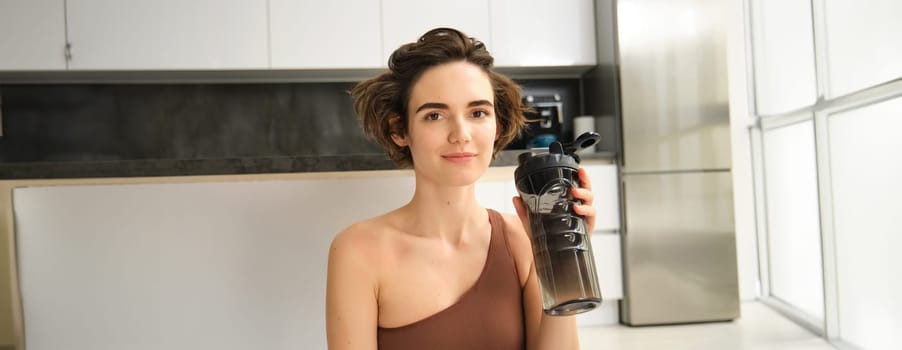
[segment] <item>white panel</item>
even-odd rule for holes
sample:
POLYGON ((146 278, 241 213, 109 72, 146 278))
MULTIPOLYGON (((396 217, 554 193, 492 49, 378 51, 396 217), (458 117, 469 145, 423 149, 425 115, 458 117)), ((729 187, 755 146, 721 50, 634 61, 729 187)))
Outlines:
POLYGON ((511 166, 509 167, 490 167, 483 176, 476 184, 476 193, 477 201, 485 207, 490 208, 502 213, 516 214, 513 204, 512 198, 518 195, 513 179, 515 167, 511 166))
POLYGON ((608 300, 618 300, 623 299, 621 246, 619 234, 599 234, 597 233, 592 235, 591 242, 593 249, 593 254, 603 299, 608 300))
POLYGON ((902 1, 894 0, 871 0, 864 2, 853 0, 823 0, 826 8, 827 68, 829 74, 830 96, 839 96, 902 77, 902 41, 899 36, 902 31, 902 22, 899 17, 902 13, 902 1))
POLYGON ((379 1, 337 0, 327 1, 307 0, 270 0, 270 23, 272 64, 272 68, 374 68, 383 65, 386 58, 382 56, 380 6, 379 1))
POLYGON ((355 221, 385 212, 404 204, 413 193, 413 177, 388 177, 363 179, 47 187, 23 188, 14 190, 14 207, 17 226, 18 263, 28 350, 85 349, 326 349, 324 307, 328 247, 335 234, 355 221))
POLYGON ((66 69, 65 52, 65 29, 64 0, 5 0, 0 2, 0 71, 7 70, 62 70, 66 69))
POLYGON ((620 212, 618 170, 616 165, 588 165, 583 165, 589 175, 594 197, 594 203, 596 210, 596 231, 607 230, 620 230, 620 212))
POLYGON ((69 67, 76 70, 159 69, 236 69, 269 68, 267 0, 246 1, 242 0, 147 0, 129 1, 107 0, 69 0, 67 4, 68 28, 69 41, 72 45, 72 59, 69 67))
POLYGON ((592 234, 591 241, 598 278, 603 300, 600 308, 577 316, 577 325, 581 327, 604 325, 613 325, 619 323, 619 302, 623 297, 620 239, 620 235, 606 234, 592 234))
POLYGON ((592 0, 562 0, 558 1, 538 0, 491 0, 491 25, 493 46, 488 47, 496 59, 495 65, 512 67, 521 66, 549 66, 596 65, 596 52, 594 8, 592 0))
POLYGON ((489 22, 489 0, 428 1, 410 0, 382 0, 383 46, 382 57, 387 58, 399 47, 403 44, 417 41, 420 36, 429 30, 439 27, 450 27, 458 30, 485 43, 489 51, 492 51, 489 22))
POLYGON ((824 319, 823 277, 814 139, 813 122, 807 121, 771 130, 766 130, 764 136, 764 159, 767 212, 771 291, 773 295, 817 319, 824 319))
POLYGON ((583 334, 588 328, 581 328, 583 327, 589 327, 611 325, 619 325, 620 321, 619 308, 619 300, 604 299, 600 307, 588 312, 583 313, 576 316, 577 327, 581 327, 580 332, 580 339, 581 349, 595 349, 595 347, 588 346, 584 338, 583 334))
POLYGON ((829 135, 836 256, 838 285, 840 338, 864 349, 902 349, 902 341, 898 334, 902 326, 902 257, 902 226, 898 223, 902 209, 902 160, 898 152, 902 147, 902 139, 898 136, 902 127, 902 97, 863 108, 833 115, 829 119, 829 135))
POLYGON ((481 181, 476 183, 476 193, 477 201, 484 207, 493 209, 499 212, 515 213, 512 202, 512 196, 508 196, 507 187, 513 186, 513 182, 503 181, 481 181))
POLYGON ((755 79, 755 90, 757 101, 758 114, 765 115, 789 111, 814 104, 817 97, 815 71, 814 42, 812 23, 812 9, 810 0, 762 0, 751 2, 752 9, 755 79))

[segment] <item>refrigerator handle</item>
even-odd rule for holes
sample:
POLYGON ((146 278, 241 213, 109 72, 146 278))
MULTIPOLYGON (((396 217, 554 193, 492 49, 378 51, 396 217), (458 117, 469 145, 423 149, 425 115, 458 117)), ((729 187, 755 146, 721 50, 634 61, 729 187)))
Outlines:
MULTIPOLYGON (((620 233, 622 237, 626 235, 628 231, 627 218, 627 208, 626 204, 627 192, 627 185, 625 180, 621 177, 620 182, 620 191, 619 204, 620 210, 619 212, 621 227, 620 233)), ((622 176, 622 174, 619 175, 622 176)))

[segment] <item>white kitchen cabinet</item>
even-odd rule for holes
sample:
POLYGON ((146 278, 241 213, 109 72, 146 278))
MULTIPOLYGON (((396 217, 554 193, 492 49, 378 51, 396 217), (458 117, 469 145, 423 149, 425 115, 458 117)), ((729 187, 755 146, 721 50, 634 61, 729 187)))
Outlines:
POLYGON ((621 246, 620 234, 600 233, 596 233, 591 236, 591 241, 599 284, 602 294, 602 298, 606 300, 618 300, 623 298, 622 273, 621 246))
POLYGON ((269 67, 267 0, 139 0, 129 1, 107 0, 68 0, 67 5, 67 20, 69 41, 71 45, 71 60, 69 66, 70 70, 199 70, 222 69, 261 69, 269 67))
POLYGON ((393 51, 403 44, 416 41, 423 34, 431 29, 439 27, 449 27, 457 29, 485 43, 491 53, 492 43, 489 16, 489 0, 459 0, 451 2, 422 1, 414 0, 382 0, 382 9, 383 49, 382 54, 386 61, 393 51))
POLYGON ((270 0, 269 12, 270 24, 272 68, 306 69, 327 68, 376 68, 385 65, 386 57, 382 56, 380 5, 378 1, 337 0, 331 1, 297 0, 270 0))
POLYGON ((15 188, 14 194, 19 280, 26 338, 30 350, 74 348, 101 350, 136 349, 326 349, 324 308, 327 258, 333 236, 351 223, 387 212, 406 203, 413 194, 414 177, 393 172, 363 178, 278 179, 236 178, 228 181, 106 185, 102 184, 15 188))
POLYGON ((619 308, 618 301, 623 299, 622 264, 620 238, 619 234, 596 233, 591 236, 591 241, 595 265, 602 297, 602 304, 597 310, 577 315, 576 320, 579 327, 606 325, 615 325, 619 323, 619 308))
POLYGON ((618 173, 617 166, 613 164, 582 164, 589 176, 594 196, 594 203, 596 210, 596 231, 620 231, 620 207, 619 196, 618 173))
POLYGON ((0 2, 0 71, 31 70, 66 70, 65 49, 66 36, 65 31, 64 0, 5 0, 0 2))
POLYGON ((476 194, 477 200, 483 207, 492 209, 504 213, 517 214, 513 204, 512 198, 517 195, 515 186, 511 176, 511 180, 501 181, 481 181, 476 183, 476 194))
POLYGON ((575 66, 596 64, 596 45, 595 41, 594 6, 592 0, 491 0, 491 18, 492 44, 489 48, 496 60, 495 65, 501 67, 538 66, 575 66))

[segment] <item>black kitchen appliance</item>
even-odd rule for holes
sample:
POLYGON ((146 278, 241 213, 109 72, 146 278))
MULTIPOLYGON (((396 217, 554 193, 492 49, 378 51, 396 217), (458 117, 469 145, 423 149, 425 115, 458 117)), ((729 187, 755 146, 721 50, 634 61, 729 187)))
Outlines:
POLYGON ((563 142, 562 135, 562 130, 563 118, 562 114, 563 106, 560 95, 556 94, 552 95, 527 95, 523 97, 523 103, 531 108, 533 111, 525 115, 528 122, 527 126, 519 137, 510 144, 506 149, 518 149, 541 148, 547 147, 551 142, 558 141, 563 142))

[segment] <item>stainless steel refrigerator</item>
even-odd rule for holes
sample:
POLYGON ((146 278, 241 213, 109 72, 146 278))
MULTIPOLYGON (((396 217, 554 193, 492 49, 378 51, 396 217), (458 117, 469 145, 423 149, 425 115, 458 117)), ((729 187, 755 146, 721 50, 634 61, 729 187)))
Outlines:
POLYGON ((725 8, 722 0, 596 0, 600 66, 586 78, 588 98, 597 98, 603 102, 587 103, 588 112, 619 115, 621 182, 624 223, 622 238, 624 297, 620 304, 621 322, 630 325, 650 325, 730 320, 739 317, 739 306, 732 192, 726 58, 725 8))

